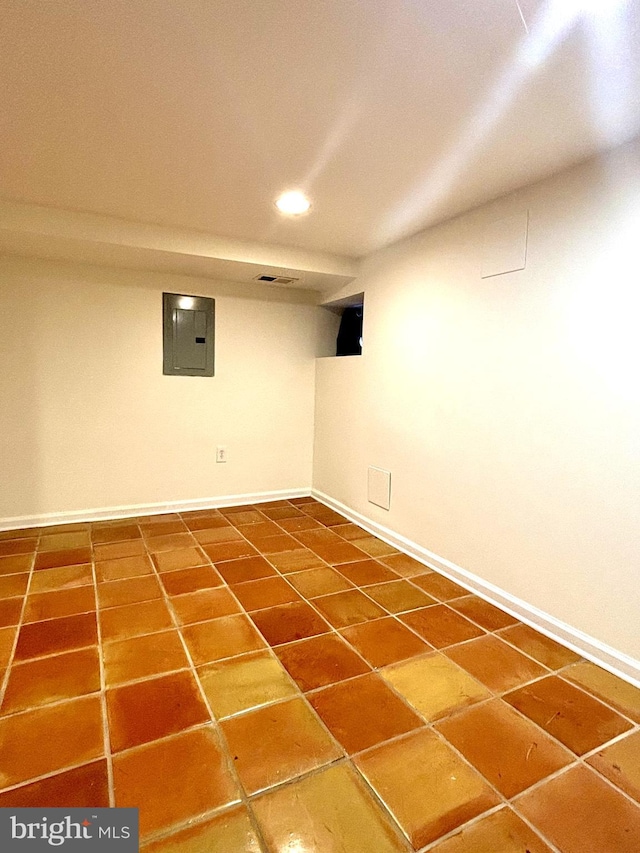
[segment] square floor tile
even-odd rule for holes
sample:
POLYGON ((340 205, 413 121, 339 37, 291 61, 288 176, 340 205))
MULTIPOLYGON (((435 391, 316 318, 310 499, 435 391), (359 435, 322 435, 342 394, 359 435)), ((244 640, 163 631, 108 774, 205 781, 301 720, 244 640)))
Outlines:
POLYGON ((32 577, 29 592, 34 593, 52 591, 79 586, 93 584, 93 573, 91 563, 79 565, 55 568, 35 573, 32 577))
POLYGON ((423 721, 400 699, 393 693, 378 675, 373 673, 330 686, 310 695, 310 701, 334 736, 350 754, 360 751, 424 725, 423 721))
POLYGON ((146 553, 144 543, 142 539, 136 539, 120 542, 94 545, 94 557, 96 561, 103 561, 133 556, 142 556, 146 553))
POLYGON ((403 662, 387 667, 380 673, 386 681, 416 709, 422 716, 431 721, 490 697, 489 691, 462 669, 439 652, 429 656, 403 662))
POLYGON ((549 676, 506 695, 505 700, 578 755, 582 755, 607 742, 613 738, 632 728, 632 724, 614 711, 593 697, 556 676, 549 676))
POLYGON ((188 529, 195 533, 201 530, 224 529, 232 529, 229 521, 219 514, 215 515, 210 514, 194 517, 190 514, 184 516, 185 523, 188 529))
POLYGON ((360 653, 373 667, 380 667, 402 660, 429 652, 431 648, 392 616, 382 619, 374 620, 343 629, 341 633, 360 653))
POLYGON ((301 600, 301 596, 282 577, 275 576, 233 585, 231 589, 246 611, 252 611, 301 600))
MULTIPOLYGON (((335 536, 337 541, 325 542, 306 542, 305 544, 327 563, 334 565, 362 560, 366 556, 365 553, 340 537, 335 536)), ((317 531, 303 531, 296 536, 300 537, 306 534, 314 533, 317 531)))
POLYGON ((436 604, 437 600, 429 596, 405 580, 397 580, 366 587, 365 593, 391 613, 395 614, 436 604))
POLYGON ((619 788, 640 803, 640 732, 637 731, 618 741, 590 758, 588 763, 611 781, 619 788))
POLYGON ((90 612, 96 610, 96 600, 93 586, 86 585, 78 587, 48 592, 30 594, 27 598, 24 617, 26 623, 90 612))
POLYGON ((114 641, 174 628, 172 617, 164 601, 156 599, 107 609, 100 612, 101 637, 103 642, 114 641))
POLYGON ((631 853, 640 849, 640 809, 595 774, 583 766, 578 766, 526 794, 516 802, 516 810, 521 813, 546 837, 564 853, 583 853, 590 851, 601 853, 631 853))
POLYGON ((220 562, 216 566, 217 570, 228 584, 233 585, 272 576, 277 576, 276 570, 261 556, 251 557, 220 562))
POLYGON ((262 638, 248 618, 242 614, 218 618, 184 627, 182 631, 196 666, 264 648, 265 644, 262 638))
POLYGON ((137 749, 113 756, 113 769, 116 807, 139 807, 141 838, 195 818, 239 800, 239 791, 229 771, 218 737, 212 727, 207 726, 164 740, 154 742, 137 749))
POLYGON ((486 635, 482 637, 460 646, 446 650, 446 654, 494 692, 501 693, 546 674, 547 670, 494 636, 486 635))
POLYGON ((15 626, 19 624, 21 616, 23 604, 23 597, 0 600, 0 627, 4 627, 15 626))
POLYGON ((496 699, 470 708, 436 724, 438 730, 506 797, 512 797, 573 761, 573 755, 559 745, 535 725, 522 717, 501 700, 496 699))
POLYGON ((202 666, 198 670, 198 675, 215 716, 219 719, 281 699, 299 694, 296 688, 279 663, 267 652, 257 652, 202 666))
POLYGON ((40 570, 90 563, 92 558, 91 552, 91 548, 87 547, 81 548, 67 549, 37 553, 34 568, 40 570))
POLYGON ((17 627, 7 627, 5 628, 0 628, 0 668, 4 668, 8 665, 12 651, 15 638, 17 631, 17 627))
POLYGON ((246 525, 238 525, 238 529, 245 538, 254 544, 261 539, 272 536, 282 534, 282 529, 276 524, 269 520, 264 519, 260 522, 246 525))
POLYGON ((298 548, 299 544, 296 540, 281 530, 280 534, 266 537, 255 540, 254 544, 259 552, 269 556, 277 553, 281 553, 294 550, 298 548))
POLYGON ((366 537, 350 539, 352 544, 371 556, 377 558, 398 554, 397 549, 378 538, 374 536, 364 536, 366 537))
POLYGON ((211 589, 222 586, 223 582, 219 575, 210 565, 161 573, 160 579, 168 595, 180 595, 205 589, 211 589))
POLYGON ((242 807, 234 807, 213 818, 178 831, 160 840, 146 844, 141 849, 141 853, 216 853, 262 853, 261 846, 246 809, 242 807))
POLYGON ((282 519, 299 518, 304 518, 305 516, 302 512, 290 505, 285 506, 264 508, 262 510, 263 514, 270 519, 275 520, 279 523, 282 519))
POLYGON ((330 627, 315 611, 307 602, 300 601, 253 612, 250 616, 260 632, 271 646, 275 646, 308 637, 328 632, 330 627))
POLYGON ((339 758, 342 753, 303 699, 296 698, 222 721, 221 727, 234 760, 234 767, 247 793, 252 794, 296 777, 339 758))
POLYGON ((334 628, 341 628, 386 616, 386 612, 357 589, 353 589, 348 591, 321 597, 314 599, 313 604, 329 622, 334 628))
POLYGON ((325 512, 313 514, 313 517, 320 521, 324 525, 329 528, 333 528, 335 526, 343 526, 347 520, 344 516, 328 508, 325 512))
POLYGON ((150 537, 146 539, 146 546, 150 553, 154 553, 186 548, 195 547, 196 541, 190 532, 183 532, 181 533, 167 534, 150 537))
POLYGON ((24 625, 20 629, 15 655, 15 661, 23 661, 29 659, 62 652, 97 644, 97 628, 95 612, 67 617, 24 625))
POLYGON ((352 523, 345 523, 347 524, 336 525, 332 527, 332 531, 347 540, 350 541, 367 537, 367 531, 360 527, 352 523))
POLYGON ((322 528, 324 526, 319 522, 309 516, 301 515, 299 516, 284 518, 278 520, 278 524, 286 531, 293 534, 300 531, 322 528))
POLYGON ((22 573, 30 571, 33 560, 33 554, 29 553, 28 554, 7 556, 0 557, 0 576, 18 573, 22 573))
POLYGON ((563 677, 567 678, 585 689, 603 701, 611 705, 623 714, 640 724, 640 689, 637 688, 590 662, 581 662, 569 667, 563 673, 563 677))
POLYGON ((78 764, 84 763, 101 756, 104 751, 103 727, 100 697, 88 696, 56 705, 51 705, 0 719, 0 788, 8 787, 78 764))
POLYGON ((0 808, 109 808, 109 791, 107 762, 103 759, 49 777, 0 794, 0 808))
POLYGON ((432 853, 552 853, 551 849, 509 808, 504 808, 463 829, 456 835, 432 848, 432 853))
POLYGON ((289 575, 288 580, 305 598, 312 598, 352 589, 352 584, 331 567, 322 568, 309 570, 289 575))
POLYGON ((402 614, 398 617, 434 647, 439 649, 471 639, 482 636, 484 631, 459 614, 444 605, 435 605, 402 614))
POLYGON ((463 587, 434 571, 412 577, 412 582, 417 585, 431 596, 442 601, 447 601, 468 595, 469 591, 463 587))
POLYGON ((406 554, 399 553, 381 557, 380 560, 397 574, 403 577, 407 577, 412 578, 419 575, 422 575, 429 570, 426 566, 406 554))
POLYGON ((230 507, 220 509, 221 514, 227 518, 230 523, 237 526, 261 522, 265 520, 261 513, 256 510, 248 509, 245 507, 230 507))
POLYGON ((163 551, 152 554, 153 561, 159 572, 168 572, 200 566, 209 565, 209 561, 202 550, 196 547, 189 547, 180 549, 163 551))
POLYGON ((273 564, 279 571, 285 574, 326 566, 326 563, 310 550, 300 547, 295 550, 270 555, 269 562, 273 564))
POLYGON ((90 533, 87 531, 78 531, 76 532, 43 534, 40 538, 37 547, 38 551, 52 551, 70 549, 84 547, 90 547, 91 543, 90 533))
POLYGON ((486 601, 474 595, 469 595, 449 602, 452 608, 488 631, 494 631, 518 623, 517 619, 486 601))
POLYGON ((440 837, 487 810, 499 804, 500 800, 478 773, 472 769, 432 731, 420 730, 394 742, 384 744, 355 759, 356 764, 396 819, 416 850, 440 837))
POLYGON ((28 554, 35 551, 37 543, 37 538, 23 538, 25 539, 3 540, 0 541, 0 556, 10 556, 22 554, 28 554))
POLYGON ((223 527, 205 528, 193 531, 194 538, 202 545, 232 541, 238 541, 243 539, 241 533, 235 528, 231 526, 225 526, 223 527))
POLYGON ((251 803, 269 850, 282 852, 295 849, 311 853, 401 853, 407 853, 411 849, 401 838, 356 772, 346 764, 340 764, 261 796, 251 803))
POLYGON ((99 584, 97 590, 98 601, 101 609, 149 600, 162 598, 162 591, 159 583, 155 575, 99 584))
POLYGON ((16 597, 25 595, 27 588, 29 577, 29 573, 22 573, 20 574, 12 574, 0 576, 0 599, 16 597))
POLYGON ((96 562, 96 574, 99 581, 112 581, 152 574, 153 568, 150 561, 147 556, 132 556, 109 560, 96 562))
POLYGON ((101 544, 136 539, 141 538, 141 533, 138 525, 134 523, 126 523, 114 523, 94 524, 91 531, 91 538, 94 544, 101 544))
POLYGON ((172 597, 171 602, 180 624, 185 625, 215 619, 219 617, 235 614, 241 612, 239 605, 226 587, 202 590, 195 592, 172 597))
POLYGON ((235 560, 240 558, 254 556, 258 554, 257 550, 245 539, 236 541, 214 543, 203 545, 203 549, 212 562, 225 562, 231 560, 235 560))
POLYGON ((370 668, 344 641, 334 634, 325 634, 297 642, 277 647, 275 651, 281 662, 302 690, 307 691, 322 687, 369 672, 370 668))
POLYGON ((147 538, 188 532, 188 529, 184 522, 178 519, 174 520, 140 522, 139 527, 144 537, 147 538))
POLYGON ((229 525, 230 521, 225 517, 219 509, 209 508, 210 509, 182 512, 179 516, 190 529, 196 529, 195 523, 200 520, 206 520, 212 522, 212 526, 219 526, 229 525))
POLYGON ((346 518, 330 508, 320 504, 316 504, 301 508, 304 512, 322 522, 322 524, 328 527, 335 525, 343 525, 347 520, 346 518))
POLYGON ((580 660, 580 656, 525 624, 518 624, 500 631, 497 636, 513 645, 548 668, 556 670, 580 660))
POLYGON ((325 505, 317 501, 315 501, 299 508, 306 513, 315 518, 326 518, 327 520, 331 520, 339 524, 343 524, 348 520, 325 505))
POLYGON ((117 752, 173 734, 210 720, 209 713, 199 691, 195 678, 190 672, 178 672, 172 674, 107 690, 106 696, 112 752, 117 752))
POLYGON ((109 686, 180 669, 188 666, 189 664, 177 631, 171 630, 165 632, 135 637, 104 644, 103 653, 106 684, 109 686))
POLYGON ((101 687, 99 651, 95 646, 88 648, 17 664, 12 667, 2 706, 3 714, 16 712, 66 699, 70 699, 99 691, 101 687))
POLYGON ((338 566, 338 571, 354 584, 358 586, 363 586, 391 581, 398 580, 398 575, 378 561, 371 559, 363 559, 338 566))

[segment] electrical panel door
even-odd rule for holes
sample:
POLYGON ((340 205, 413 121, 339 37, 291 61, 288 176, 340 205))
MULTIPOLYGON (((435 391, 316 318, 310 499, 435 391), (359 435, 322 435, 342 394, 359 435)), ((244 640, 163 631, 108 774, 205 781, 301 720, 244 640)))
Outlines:
POLYGON ((167 375, 214 376, 214 300, 210 298, 163 293, 163 373, 167 375))

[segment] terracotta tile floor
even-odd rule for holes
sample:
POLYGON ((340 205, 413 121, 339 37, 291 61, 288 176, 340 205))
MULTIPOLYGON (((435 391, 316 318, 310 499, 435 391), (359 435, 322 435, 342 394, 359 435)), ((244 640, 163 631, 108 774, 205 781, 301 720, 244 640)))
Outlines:
POLYGON ((640 848, 640 691, 593 665, 308 497, 260 505, 0 533, 0 806, 138 806, 143 850, 149 853, 409 853, 636 853, 640 848))

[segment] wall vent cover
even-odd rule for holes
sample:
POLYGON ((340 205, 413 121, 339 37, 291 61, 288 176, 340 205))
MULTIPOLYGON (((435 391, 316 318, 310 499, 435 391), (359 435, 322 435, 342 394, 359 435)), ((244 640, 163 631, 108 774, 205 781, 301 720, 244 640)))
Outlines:
POLYGON ((255 277, 254 280, 258 281, 271 283, 285 285, 289 285, 299 281, 299 278, 292 277, 278 276, 263 274, 255 277))

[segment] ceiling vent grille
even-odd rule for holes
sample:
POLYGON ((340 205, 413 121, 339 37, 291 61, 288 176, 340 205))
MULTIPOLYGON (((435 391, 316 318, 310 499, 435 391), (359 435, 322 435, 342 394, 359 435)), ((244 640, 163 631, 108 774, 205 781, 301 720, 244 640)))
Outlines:
POLYGON ((263 274, 255 277, 254 280, 262 282, 284 285, 289 285, 299 281, 299 278, 263 274))

